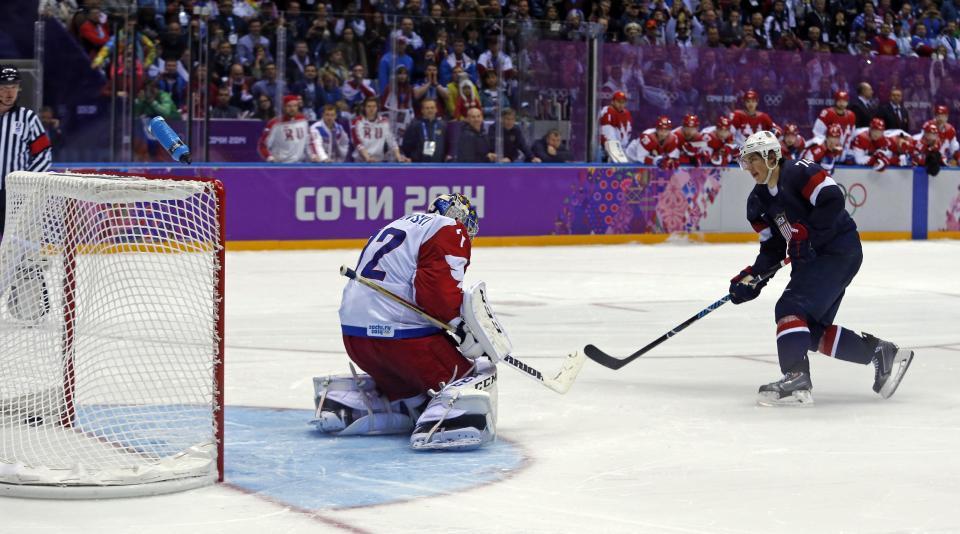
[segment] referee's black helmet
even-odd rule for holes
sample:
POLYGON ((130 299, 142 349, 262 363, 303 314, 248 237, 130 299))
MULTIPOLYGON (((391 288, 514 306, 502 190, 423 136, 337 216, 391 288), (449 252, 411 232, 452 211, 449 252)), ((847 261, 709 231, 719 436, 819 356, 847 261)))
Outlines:
POLYGON ((21 79, 19 71, 16 67, 8 65, 0 65, 0 85, 14 84, 19 83, 21 79))

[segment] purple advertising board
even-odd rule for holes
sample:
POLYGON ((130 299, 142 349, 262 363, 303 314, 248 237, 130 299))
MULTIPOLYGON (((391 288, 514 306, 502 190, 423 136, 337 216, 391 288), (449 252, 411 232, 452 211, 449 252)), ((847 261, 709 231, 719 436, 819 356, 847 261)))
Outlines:
POLYGON ((723 169, 686 169, 682 172, 633 167, 543 166, 437 166, 433 167, 318 165, 284 166, 212 166, 115 168, 124 172, 214 177, 224 182, 227 199, 227 239, 231 241, 301 241, 365 239, 388 222, 412 212, 425 210, 435 196, 449 192, 463 192, 477 205, 481 236, 522 236, 696 232, 720 190, 723 169))

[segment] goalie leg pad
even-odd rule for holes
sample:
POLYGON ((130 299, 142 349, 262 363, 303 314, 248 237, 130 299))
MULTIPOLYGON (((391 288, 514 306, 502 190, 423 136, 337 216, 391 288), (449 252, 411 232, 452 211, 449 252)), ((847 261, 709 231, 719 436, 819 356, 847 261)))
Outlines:
POLYGON ((498 396, 496 367, 493 363, 483 359, 478 361, 475 373, 444 386, 429 403, 417 422, 410 440, 411 447, 415 450, 472 450, 496 439, 497 403, 498 396))
POLYGON ((339 435, 374 435, 404 433, 410 432, 419 414, 419 409, 428 399, 423 395, 391 402, 377 390, 374 380, 367 374, 344 374, 314 378, 314 390, 315 417, 310 422, 316 426, 319 431, 339 435))

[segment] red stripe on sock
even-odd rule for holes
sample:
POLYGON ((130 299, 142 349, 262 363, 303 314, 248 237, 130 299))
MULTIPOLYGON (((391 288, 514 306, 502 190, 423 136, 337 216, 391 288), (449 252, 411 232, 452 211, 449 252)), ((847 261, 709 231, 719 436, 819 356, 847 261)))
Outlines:
POLYGON ((832 325, 827 327, 823 335, 820 340, 818 351, 823 354, 832 357, 834 356, 833 349, 835 345, 836 339, 840 332, 839 327, 832 325))
POLYGON ((795 316, 791 316, 780 320, 777 325, 777 333, 778 335, 784 331, 798 328, 809 329, 806 321, 795 316))

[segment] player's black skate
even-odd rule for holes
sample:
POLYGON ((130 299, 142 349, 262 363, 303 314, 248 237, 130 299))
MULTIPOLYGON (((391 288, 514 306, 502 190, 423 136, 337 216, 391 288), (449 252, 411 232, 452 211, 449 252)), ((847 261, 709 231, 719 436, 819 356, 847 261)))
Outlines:
POLYGON ((758 404, 765 406, 800 406, 813 404, 812 389, 812 381, 808 372, 800 371, 793 371, 785 374, 783 378, 778 381, 761 386, 758 395, 758 404))
POLYGON ((875 367, 875 380, 872 389, 886 399, 893 395, 912 361, 915 352, 908 350, 900 350, 898 346, 891 342, 882 340, 864 332, 864 337, 873 348, 873 363, 875 367))

